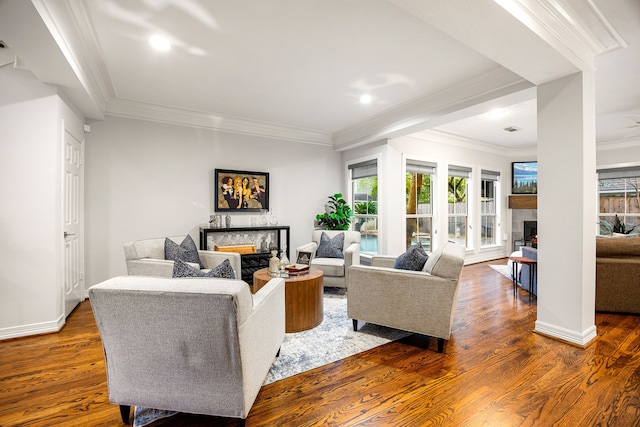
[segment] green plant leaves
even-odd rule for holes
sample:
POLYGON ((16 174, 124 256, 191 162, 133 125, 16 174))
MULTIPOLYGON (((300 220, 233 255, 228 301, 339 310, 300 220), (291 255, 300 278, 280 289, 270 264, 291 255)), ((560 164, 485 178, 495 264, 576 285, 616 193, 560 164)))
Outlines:
POLYGON ((324 213, 316 215, 316 219, 319 225, 326 229, 333 230, 348 230, 353 216, 353 213, 351 208, 343 197, 342 193, 337 193, 332 196, 329 196, 329 201, 326 206, 326 210, 324 213))

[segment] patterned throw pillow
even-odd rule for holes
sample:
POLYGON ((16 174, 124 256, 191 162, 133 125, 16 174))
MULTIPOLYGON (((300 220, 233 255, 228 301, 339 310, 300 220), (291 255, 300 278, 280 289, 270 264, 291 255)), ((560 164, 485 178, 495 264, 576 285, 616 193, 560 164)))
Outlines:
POLYGON ((174 260, 180 259, 184 261, 198 264, 201 269, 205 267, 200 260, 197 247, 190 235, 187 235, 180 245, 179 245, 172 240, 168 238, 165 239, 165 260, 174 260))
POLYGON ((340 233, 331 238, 324 232, 322 232, 318 248, 316 252, 316 258, 344 258, 343 248, 344 242, 345 233, 340 233))
POLYGON ((202 271, 193 267, 180 259, 174 261, 173 275, 174 278, 185 277, 207 277, 231 279, 235 279, 235 274, 231 265, 228 259, 226 259, 219 265, 207 272, 202 271))
POLYGON ((397 258, 393 268, 399 269, 418 271, 422 270, 428 258, 428 256, 420 244, 416 244, 408 249, 408 250, 397 258))

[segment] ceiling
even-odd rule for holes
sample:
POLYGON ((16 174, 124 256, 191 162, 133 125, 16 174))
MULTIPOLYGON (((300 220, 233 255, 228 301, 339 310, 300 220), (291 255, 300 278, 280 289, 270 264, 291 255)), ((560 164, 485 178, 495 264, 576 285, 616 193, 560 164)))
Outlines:
POLYGON ((0 38, 8 46, 0 51, 0 66, 11 66, 15 54, 20 68, 28 70, 41 80, 61 87, 91 122, 112 114, 215 128, 228 131, 330 145, 342 150, 386 137, 393 137, 430 128, 506 149, 530 148, 536 145, 535 85, 595 65, 598 142, 640 137, 640 127, 630 127, 640 120, 640 2, 633 0, 500 0, 444 2, 440 0, 236 0, 232 2, 223 0, 6 0, 0 4, 0 38), (546 33, 572 22, 570 38, 555 30, 554 40, 530 23, 527 27, 515 19, 506 2, 529 6, 529 17, 549 14, 539 7, 562 4, 569 17, 553 15, 546 33), (155 33, 167 36, 173 47, 161 53, 150 48, 148 38, 155 33), (576 36, 582 44, 598 42, 600 47, 587 49, 577 47, 576 36), (364 93, 373 98, 367 106, 358 101, 364 93), (558 48, 558 38, 567 42, 571 49, 558 48))

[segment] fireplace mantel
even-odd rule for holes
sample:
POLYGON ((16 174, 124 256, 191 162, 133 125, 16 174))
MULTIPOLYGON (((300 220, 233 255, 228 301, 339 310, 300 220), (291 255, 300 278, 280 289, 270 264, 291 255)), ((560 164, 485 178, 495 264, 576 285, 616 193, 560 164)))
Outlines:
POLYGON ((537 195, 509 195, 508 198, 508 207, 511 209, 537 209, 537 195))

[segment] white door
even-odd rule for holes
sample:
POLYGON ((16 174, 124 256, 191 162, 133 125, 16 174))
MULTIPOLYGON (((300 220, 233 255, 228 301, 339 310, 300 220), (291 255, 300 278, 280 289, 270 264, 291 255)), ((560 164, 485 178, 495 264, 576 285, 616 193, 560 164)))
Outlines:
POLYGON ((83 279, 84 271, 83 262, 82 227, 83 201, 82 192, 83 176, 82 143, 69 133, 65 131, 64 152, 64 261, 64 284, 65 306, 65 318, 83 300, 83 279))

